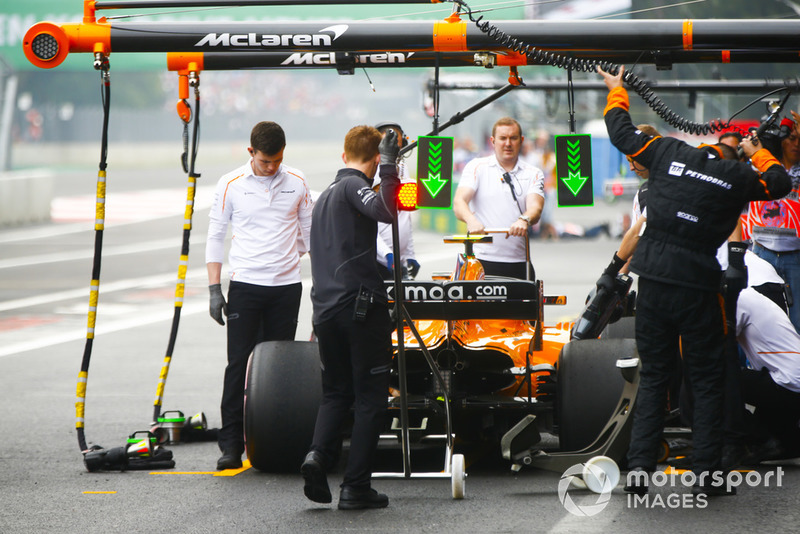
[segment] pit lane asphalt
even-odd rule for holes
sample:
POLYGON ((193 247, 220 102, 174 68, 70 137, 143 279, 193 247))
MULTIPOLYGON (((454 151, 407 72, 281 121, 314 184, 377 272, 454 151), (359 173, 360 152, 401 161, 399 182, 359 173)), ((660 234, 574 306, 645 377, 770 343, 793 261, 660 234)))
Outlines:
MULTIPOLYGON (((3 446, 0 455, 0 533, 209 532, 613 532, 711 532, 797 530, 798 464, 784 465, 781 487, 744 487, 737 496, 712 500, 702 509, 693 501, 676 502, 689 488, 663 487, 654 492, 662 498, 648 506, 634 506, 618 485, 602 511, 588 518, 568 513, 558 497, 560 474, 526 469, 513 475, 505 463, 468 454, 466 499, 453 501, 448 479, 378 480, 373 485, 390 496, 389 509, 346 513, 331 506, 315 505, 303 497, 300 475, 260 473, 252 469, 221 475, 213 471, 219 452, 214 442, 171 445, 177 464, 173 470, 88 473, 83 465, 74 427, 75 386, 84 345, 92 231, 92 221, 0 229, 0 362, 3 446)), ((136 222, 107 224, 98 320, 86 398, 86 436, 90 443, 116 448, 133 432, 148 428, 171 320, 181 233, 182 206, 177 213, 136 222)), ((196 213, 181 326, 166 386, 162 411, 205 412, 212 427, 219 426, 219 405, 226 333, 207 316, 207 291, 203 255, 207 208, 196 213)), ((534 263, 548 295, 567 294, 568 306, 545 308, 547 324, 574 316, 613 252, 618 241, 603 237, 591 240, 533 241, 534 263)), ((418 231, 415 235, 423 277, 452 267, 457 248, 442 246, 439 234, 418 231)), ((599 202, 592 208, 558 209, 561 220, 584 223, 608 221, 628 209, 628 202, 612 205, 599 202)), ((79 179, 67 173, 60 177, 59 195, 94 193, 89 172, 79 179)), ((303 260, 305 300, 299 321, 298 340, 310 335, 309 265, 303 260)), ((124 189, 165 187, 155 171, 150 178, 117 172, 124 189)), ((412 465, 426 471, 442 468, 436 457, 412 456, 412 465)), ((571 490, 566 495, 580 506, 599 503, 595 494, 571 490)), ((329 176, 312 176, 312 187, 323 187, 329 176)), ((340 472, 330 476, 333 489, 340 481, 340 472)), ((775 471, 777 466, 762 466, 760 473, 775 471)))

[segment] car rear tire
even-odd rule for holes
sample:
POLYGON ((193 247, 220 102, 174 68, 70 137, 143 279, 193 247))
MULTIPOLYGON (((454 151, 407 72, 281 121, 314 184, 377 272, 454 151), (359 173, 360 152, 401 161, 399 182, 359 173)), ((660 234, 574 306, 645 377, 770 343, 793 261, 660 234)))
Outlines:
POLYGON ((625 383, 620 371, 616 366, 616 359, 635 357, 635 341, 631 339, 589 339, 571 341, 564 346, 559 356, 557 375, 558 384, 556 410, 559 432, 560 449, 566 451, 575 451, 585 448, 595 440, 610 418, 620 398, 625 383))
POLYGON ((601 339, 635 339, 635 316, 626 316, 613 323, 609 323, 601 333, 600 336, 601 339))
POLYGON ((247 457, 254 468, 267 472, 298 472, 301 464, 310 447, 322 392, 318 343, 294 341, 271 341, 258 344, 249 360, 245 389, 244 422, 247 457))

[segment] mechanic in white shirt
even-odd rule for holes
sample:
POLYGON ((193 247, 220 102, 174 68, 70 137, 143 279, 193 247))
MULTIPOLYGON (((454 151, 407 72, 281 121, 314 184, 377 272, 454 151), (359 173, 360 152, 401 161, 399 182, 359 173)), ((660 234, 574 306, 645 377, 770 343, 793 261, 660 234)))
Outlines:
MULTIPOLYGON (((526 241, 528 237, 528 227, 539 220, 544 204, 544 174, 541 170, 523 161, 519 156, 524 139, 519 123, 511 117, 504 117, 493 125, 491 140, 495 155, 474 159, 465 166, 453 200, 454 216, 466 223, 469 234, 481 234, 487 228, 508 228, 507 236, 495 235, 492 243, 474 245, 475 254, 483 266, 486 275, 504 276, 525 279, 528 260, 526 256, 526 241)), ((532 265, 530 279, 536 279, 532 265)))
MULTIPOLYGON (((398 209, 397 216, 399 242, 400 264, 403 274, 415 279, 421 266, 415 257, 413 231, 412 212, 398 209)), ((379 271, 384 279, 389 280, 393 279, 393 265, 394 261, 392 231, 391 224, 378 222, 377 253, 377 259, 379 271)), ((394 122, 383 122, 376 125, 376 129, 383 134, 389 129, 393 129, 398 137, 398 143, 401 148, 407 145, 408 139, 404 136, 402 127, 394 122)), ((409 183, 414 181, 410 174, 409 167, 404 160, 400 159, 397 168, 401 183, 409 183)), ((373 187, 380 185, 380 176, 377 172, 374 178, 373 187)))
POLYGON ((745 256, 749 277, 755 276, 751 284, 740 292, 737 303, 736 332, 738 341, 748 360, 748 368, 742 370, 740 378, 743 402, 755 408, 751 416, 745 414, 750 436, 758 442, 750 445, 752 452, 744 461, 753 465, 762 461, 800 456, 800 354, 800 337, 787 314, 780 306, 760 291, 762 277, 758 276, 758 270, 765 268, 754 264, 766 264, 772 277, 765 283, 772 283, 777 275, 772 266, 749 250, 745 256))
POLYGON ((221 407, 222 424, 218 440, 222 454, 217 463, 217 470, 239 468, 244 447, 243 408, 246 367, 249 356, 259 342, 277 340, 294 340, 302 292, 299 255, 308 250, 313 205, 309 188, 302 172, 282 164, 286 136, 281 127, 273 122, 260 122, 252 128, 249 151, 251 158, 247 163, 222 177, 218 182, 211 210, 206 247, 206 257, 210 295, 210 314, 220 325, 224 325, 223 314, 227 315, 227 346, 228 362, 225 373, 221 407), (229 224, 233 232, 228 259, 230 279, 227 304, 221 290, 221 273, 224 256, 224 244, 229 224))

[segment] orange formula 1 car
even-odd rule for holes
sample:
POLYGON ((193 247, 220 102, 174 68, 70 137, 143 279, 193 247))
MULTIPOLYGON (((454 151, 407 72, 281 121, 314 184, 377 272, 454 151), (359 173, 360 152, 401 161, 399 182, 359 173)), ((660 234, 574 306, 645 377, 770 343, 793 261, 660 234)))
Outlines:
MULTIPOLYGON (((632 339, 571 339, 572 324, 543 325, 543 304, 565 304, 565 296, 544 297, 541 282, 485 276, 481 265, 472 252, 472 243, 492 240, 491 235, 447 236, 444 242, 464 244, 452 273, 434 276, 432 281, 403 281, 401 302, 397 302, 394 285, 387 286, 389 295, 404 319, 402 342, 394 332, 395 360, 385 435, 406 446, 436 440, 447 441, 448 451, 444 473, 450 475, 453 442, 480 442, 497 445, 511 462, 556 469, 605 453, 620 462, 628 443, 623 431, 635 396, 635 345, 632 339), (537 449, 542 431, 557 437, 558 445, 546 451, 537 449)), ((245 424, 248 457, 254 467, 267 471, 293 470, 300 464, 311 440, 321 390, 318 354, 315 342, 269 342, 259 345, 251 358, 246 385, 245 424)))

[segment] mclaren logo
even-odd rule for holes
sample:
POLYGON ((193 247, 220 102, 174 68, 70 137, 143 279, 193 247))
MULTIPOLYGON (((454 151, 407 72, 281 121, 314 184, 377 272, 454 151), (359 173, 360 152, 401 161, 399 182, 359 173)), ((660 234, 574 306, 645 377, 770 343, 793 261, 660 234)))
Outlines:
MULTIPOLYGON (((337 65, 336 53, 332 52, 296 52, 289 55, 285 60, 281 62, 281 65, 337 65)), ((358 54, 354 56, 357 64, 364 65, 387 64, 403 64, 415 53, 411 52, 406 54, 402 53, 386 52, 384 53, 358 54)))
POLYGON ((267 47, 312 46, 330 47, 334 41, 347 31, 348 25, 342 24, 327 27, 314 34, 267 34, 247 33, 243 34, 223 33, 209 33, 194 45, 196 47, 250 47, 254 48, 267 47))

